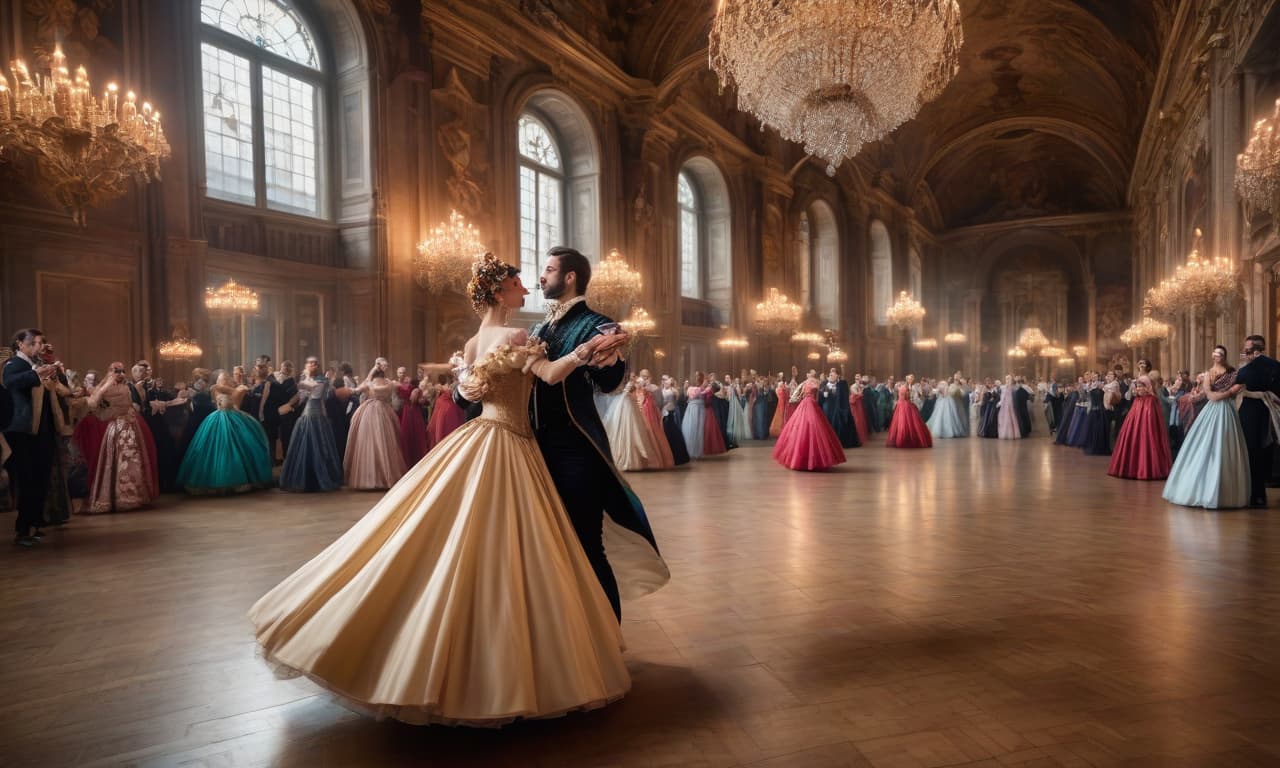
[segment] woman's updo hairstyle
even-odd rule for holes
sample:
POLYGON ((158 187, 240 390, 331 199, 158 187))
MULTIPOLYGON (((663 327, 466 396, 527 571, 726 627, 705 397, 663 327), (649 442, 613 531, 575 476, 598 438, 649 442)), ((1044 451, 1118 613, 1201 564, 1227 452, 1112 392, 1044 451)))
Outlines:
POLYGON ((467 294, 477 314, 482 314, 497 303, 497 297, 503 281, 519 274, 519 268, 504 262, 490 252, 486 252, 483 257, 475 262, 472 269, 473 275, 467 287, 467 294))

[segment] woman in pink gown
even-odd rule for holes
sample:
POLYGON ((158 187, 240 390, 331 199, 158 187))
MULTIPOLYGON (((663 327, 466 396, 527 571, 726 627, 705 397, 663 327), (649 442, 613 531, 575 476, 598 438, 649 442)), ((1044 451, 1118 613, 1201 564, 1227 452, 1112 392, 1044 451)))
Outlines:
POLYGON ((1017 418, 1014 401, 1014 394, 1018 388, 1013 382, 1012 376, 1006 375, 1004 384, 1001 388, 998 405, 997 432, 999 439, 1019 439, 1023 437, 1017 418))
POLYGON ((441 442, 466 421, 465 413, 453 400, 453 385, 442 383, 434 402, 434 407, 427 428, 429 450, 441 442))
POLYGON ((799 397, 792 415, 787 421, 772 452, 773 459, 789 469, 805 471, 825 470, 845 462, 846 458, 838 436, 816 402, 816 393, 820 386, 816 374, 812 374, 800 385, 798 393, 799 397))
POLYGON ((422 411, 421 389, 404 374, 395 388, 402 404, 399 418, 401 450, 407 467, 413 467, 427 452, 427 433, 422 411))
POLYGON ((126 382, 125 368, 121 362, 112 362, 108 375, 88 398, 88 407, 104 419, 106 426, 102 433, 102 442, 97 452, 96 465, 91 471, 92 480, 86 510, 90 514, 131 510, 149 505, 159 494, 155 442, 145 422, 138 414, 132 401, 131 385, 126 382))
POLYGON ((897 400, 889 427, 886 445, 892 448, 914 449, 932 447, 932 437, 917 407, 911 400, 911 386, 914 382, 914 375, 908 375, 906 381, 899 384, 897 391, 897 400))
POLYGON ((389 489, 404 475, 407 469, 400 446, 399 424, 391 404, 391 398, 395 385, 387 378, 380 362, 371 371, 365 382, 359 385, 355 391, 369 394, 353 414, 343 462, 346 485, 352 489, 373 490, 389 489))
POLYGON ((637 378, 635 390, 644 422, 652 436, 657 453, 656 460, 658 469, 669 469, 675 466, 674 456, 662 424, 660 410, 656 403, 655 394, 660 392, 659 387, 651 382, 651 373, 647 370, 641 370, 637 378))

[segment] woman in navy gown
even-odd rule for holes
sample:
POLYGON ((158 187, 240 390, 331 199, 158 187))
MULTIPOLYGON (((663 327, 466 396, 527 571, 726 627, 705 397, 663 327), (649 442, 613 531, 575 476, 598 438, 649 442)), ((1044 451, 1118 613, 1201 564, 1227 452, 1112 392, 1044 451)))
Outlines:
POLYGON ((300 492, 320 492, 336 490, 341 487, 343 479, 342 462, 337 450, 332 428, 325 411, 325 403, 330 394, 331 385, 328 379, 320 375, 319 360, 310 356, 304 363, 304 373, 297 382, 302 412, 294 427, 280 477, 281 490, 300 492))

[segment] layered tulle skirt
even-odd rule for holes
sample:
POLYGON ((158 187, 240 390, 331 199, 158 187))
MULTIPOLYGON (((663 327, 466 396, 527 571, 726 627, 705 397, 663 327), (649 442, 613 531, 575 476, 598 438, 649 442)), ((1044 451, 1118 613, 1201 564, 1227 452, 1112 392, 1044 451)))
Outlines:
POLYGON ((1178 505, 1211 508, 1233 508, 1246 506, 1249 500, 1250 474, 1247 449, 1238 415, 1231 400, 1209 401, 1196 418, 1172 466, 1163 494, 1164 499, 1178 505))
POLYGON ((749 415, 746 406, 745 398, 731 396, 728 401, 728 432, 733 443, 740 446, 752 439, 749 415))
POLYGON ((785 424, 772 452, 773 459, 789 469, 806 471, 825 470, 846 461, 846 456, 835 431, 812 397, 804 397, 785 424))
POLYGON ((967 436, 968 430, 968 423, 967 416, 960 405, 954 397, 946 396, 938 396, 933 412, 925 424, 934 438, 941 439, 961 438, 967 436))
POLYGON ((1130 479, 1149 480, 1159 480, 1168 477, 1172 463, 1171 451, 1163 411, 1156 397, 1145 396, 1134 399, 1133 404, 1120 429, 1113 452, 1108 472, 1112 476, 1130 479))
POLYGON ((399 441, 399 425, 394 411, 389 403, 375 398, 369 398, 359 406, 352 418, 343 462, 346 485, 354 489, 387 489, 394 484, 407 472, 399 441))
POLYGON ((219 409, 205 418, 191 441, 178 473, 178 483, 190 494, 237 493, 268 487, 272 484, 272 463, 267 435, 262 425, 251 416, 237 409, 219 409))
POLYGON ((261 598, 248 613, 264 656, 282 676, 304 675, 333 692, 354 709, 411 723, 498 725, 519 718, 545 717, 601 706, 623 696, 630 687, 618 622, 580 546, 534 440, 492 420, 476 419, 435 448, 343 536, 261 598))
POLYGON ((886 446, 893 448, 911 449, 932 447, 932 436, 915 405, 908 398, 903 398, 894 407, 893 416, 889 426, 886 446))

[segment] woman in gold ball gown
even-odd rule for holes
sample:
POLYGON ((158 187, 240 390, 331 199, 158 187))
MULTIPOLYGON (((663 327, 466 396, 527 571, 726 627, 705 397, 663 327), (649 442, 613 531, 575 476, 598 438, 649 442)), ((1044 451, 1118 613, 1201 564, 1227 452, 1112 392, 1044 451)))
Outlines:
POLYGON ((630 686, 618 623, 578 540, 530 430, 527 407, 533 375, 554 384, 615 343, 615 337, 597 336, 557 362, 546 361, 540 343, 501 323, 507 313, 522 306, 525 291, 516 270, 487 254, 468 290, 483 319, 478 334, 469 341, 459 385, 468 399, 483 401, 483 414, 455 431, 395 484, 348 532, 260 599, 249 612, 264 656, 283 676, 306 675, 356 710, 417 724, 436 723, 496 726, 521 718, 547 717, 604 705, 623 696, 630 686))

